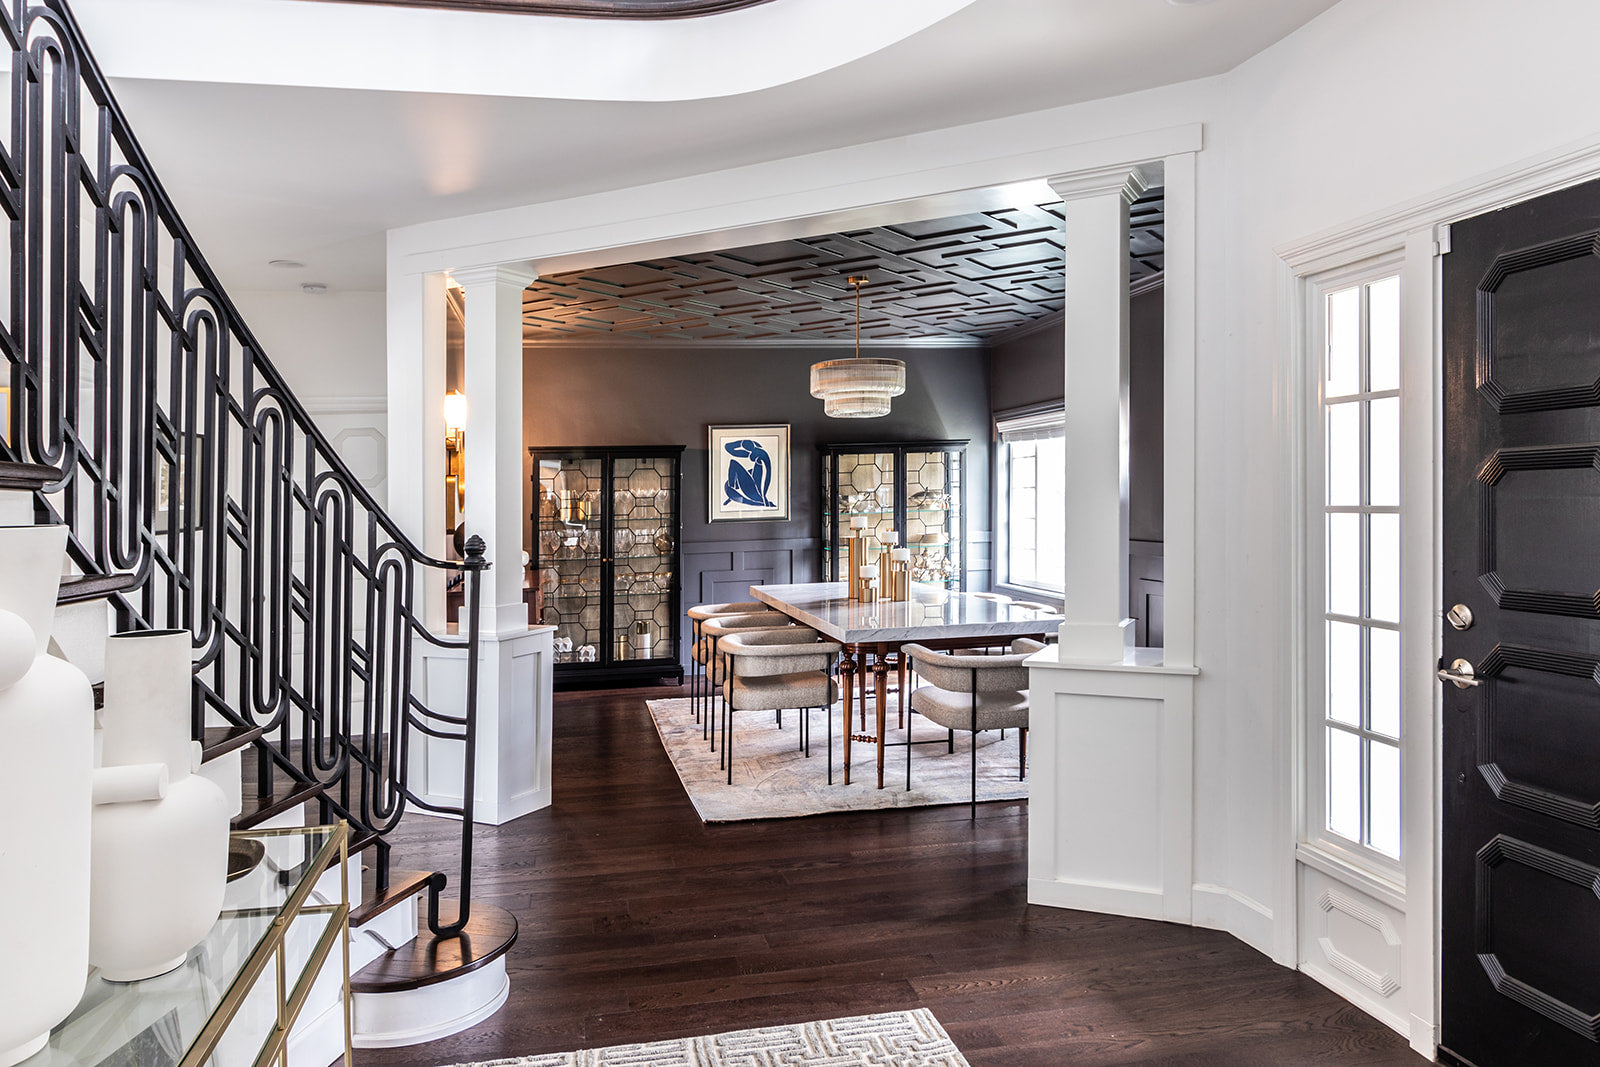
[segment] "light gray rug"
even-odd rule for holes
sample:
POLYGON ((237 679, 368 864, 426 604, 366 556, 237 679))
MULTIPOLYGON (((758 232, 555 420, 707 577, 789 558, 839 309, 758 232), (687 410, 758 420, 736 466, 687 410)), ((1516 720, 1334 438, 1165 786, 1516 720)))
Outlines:
POLYGON ((930 1011, 919 1009, 789 1025, 735 1031, 723 1034, 500 1060, 458 1067, 856 1067, 968 1067, 968 1063, 930 1011))
MULTIPOLYGON (((798 711, 786 711, 780 731, 771 712, 736 713, 733 785, 729 785, 717 752, 712 752, 693 718, 688 698, 647 701, 660 738, 698 814, 707 823, 795 817, 830 812, 967 803, 970 795, 970 734, 957 732, 953 755, 941 744, 917 744, 912 751, 912 790, 906 791, 906 748, 886 749, 885 789, 877 790, 875 744, 857 742, 852 746, 852 784, 844 786, 841 707, 833 708, 834 784, 827 782, 827 723, 821 711, 812 712, 810 758, 798 751, 798 711)), ((1028 795, 1028 782, 1018 780, 1018 730, 1007 730, 1003 741, 997 731, 978 734, 978 797, 980 801, 1025 799, 1028 795)), ((913 715, 915 741, 944 739, 947 731, 913 715)), ((904 732, 895 728, 895 711, 890 703, 887 741, 904 741, 904 732)))

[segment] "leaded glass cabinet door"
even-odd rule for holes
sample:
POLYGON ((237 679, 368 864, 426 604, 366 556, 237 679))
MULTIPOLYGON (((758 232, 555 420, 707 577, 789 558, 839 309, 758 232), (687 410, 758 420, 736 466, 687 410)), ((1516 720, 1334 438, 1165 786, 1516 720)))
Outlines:
POLYGON ((893 531, 895 543, 912 549, 913 579, 957 590, 965 587, 965 441, 821 445, 824 506, 822 520, 823 561, 821 570, 824 580, 841 581, 846 577, 842 557, 845 536, 856 519, 879 546, 884 533, 893 531))
POLYGON ((905 479, 905 506, 902 543, 911 549, 912 579, 953 589, 965 588, 965 528, 963 478, 964 449, 952 448, 906 451, 904 459, 905 479))
POLYGON ((555 626, 556 664, 598 663, 604 643, 604 518, 606 467, 604 457, 547 454, 535 457, 535 532, 532 564, 538 591, 535 597, 537 623, 555 626))
POLYGON ((612 630, 608 663, 617 664, 676 659, 677 640, 674 631, 679 501, 675 457, 660 456, 620 456, 612 459, 612 542, 610 554, 612 566, 612 630))
POLYGON ((535 504, 532 564, 537 623, 555 627, 557 681, 577 682, 680 677, 678 616, 681 600, 681 445, 645 449, 532 449, 535 504))
POLYGON ((830 490, 827 495, 824 522, 830 528, 824 539, 825 551, 824 574, 829 581, 844 580, 842 556, 844 537, 856 520, 863 522, 870 535, 875 538, 882 532, 898 530, 896 518, 900 466, 895 449, 826 452, 824 465, 830 479, 830 490))

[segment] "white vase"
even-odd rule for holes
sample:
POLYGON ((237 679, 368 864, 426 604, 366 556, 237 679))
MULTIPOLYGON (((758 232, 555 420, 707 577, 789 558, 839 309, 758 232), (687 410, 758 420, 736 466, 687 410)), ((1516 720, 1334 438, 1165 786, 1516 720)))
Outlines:
POLYGON ((76 667, 47 654, 67 537, 65 526, 0 527, 0 917, 0 1049, 0 1067, 9 1067, 43 1048, 51 1028, 71 1013, 82 997, 88 966, 90 874, 90 803, 93 766, 93 697, 89 681, 76 667))
POLYGON ((222 907, 226 878, 230 812, 223 790, 198 773, 200 745, 191 739, 190 715, 192 686, 191 636, 182 630, 119 634, 107 639, 105 700, 102 712, 102 766, 95 771, 90 942, 90 961, 109 981, 133 981, 158 975, 179 966, 213 926, 222 907))

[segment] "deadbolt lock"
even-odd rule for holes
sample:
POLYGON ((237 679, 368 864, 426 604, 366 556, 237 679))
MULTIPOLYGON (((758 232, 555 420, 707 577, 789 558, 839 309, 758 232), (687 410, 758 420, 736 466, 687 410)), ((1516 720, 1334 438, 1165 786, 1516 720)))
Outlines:
POLYGON ((1470 608, 1463 604, 1456 604, 1447 611, 1446 618, 1450 625, 1457 630, 1467 630, 1473 625, 1474 617, 1470 608))

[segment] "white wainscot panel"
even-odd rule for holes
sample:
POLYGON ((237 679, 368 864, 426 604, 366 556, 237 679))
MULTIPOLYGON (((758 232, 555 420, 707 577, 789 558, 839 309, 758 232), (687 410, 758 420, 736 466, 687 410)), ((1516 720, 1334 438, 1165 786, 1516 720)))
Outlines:
POLYGON ((1404 1035, 1409 1031, 1402 965, 1405 915, 1389 904, 1303 864, 1299 866, 1300 954, 1301 969, 1404 1035))
POLYGON ((1192 914, 1192 670, 1105 668, 1059 664, 1053 646, 1031 661, 1029 902, 1139 917, 1189 922, 1192 914))
MULTIPOLYGON (((515 634, 482 636, 480 648, 475 801, 475 821, 499 825, 551 803, 553 708, 553 627, 539 627, 515 634)), ((416 735, 412 745, 411 774, 414 788, 429 802, 448 806, 459 805, 463 794, 464 776, 463 745, 459 741, 416 735)), ((419 660, 421 699, 437 713, 460 716, 465 706, 467 663, 463 647, 443 648, 419 641, 416 647, 419 660)))

